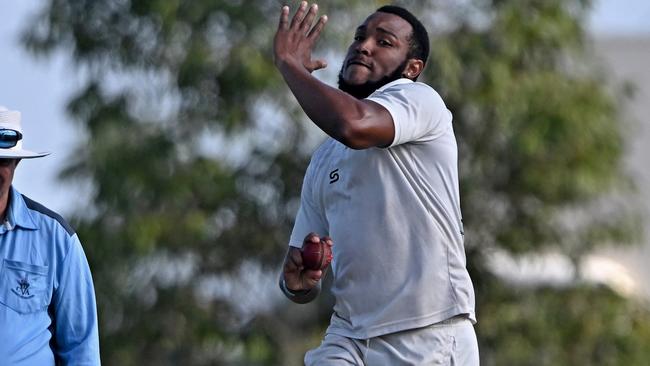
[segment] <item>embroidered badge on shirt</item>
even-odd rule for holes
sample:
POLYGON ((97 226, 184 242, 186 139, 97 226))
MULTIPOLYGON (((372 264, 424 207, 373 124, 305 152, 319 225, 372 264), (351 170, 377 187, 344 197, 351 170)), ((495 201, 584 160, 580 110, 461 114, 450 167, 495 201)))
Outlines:
POLYGON ((33 294, 30 294, 30 283, 28 278, 27 275, 25 277, 20 279, 17 281, 18 285, 14 288, 11 290, 20 297, 26 299, 30 298, 34 296, 33 294))

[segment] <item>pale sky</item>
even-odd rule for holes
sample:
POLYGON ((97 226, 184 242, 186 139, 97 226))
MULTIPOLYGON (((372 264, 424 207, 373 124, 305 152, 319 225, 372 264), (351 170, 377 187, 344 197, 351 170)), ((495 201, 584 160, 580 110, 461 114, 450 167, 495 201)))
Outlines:
MULTIPOLYGON (((56 178, 59 171, 79 140, 79 130, 65 113, 66 102, 81 83, 79 74, 67 58, 60 55, 45 60, 36 60, 22 49, 18 42, 18 32, 27 26, 27 16, 35 11, 42 2, 35 0, 10 1, 0 0, 0 13, 3 17, 0 26, 0 104, 14 110, 20 110, 23 116, 24 146, 31 150, 53 152, 49 157, 22 161, 16 172, 14 184, 20 191, 65 216, 74 210, 87 204, 88 195, 84 190, 61 183, 56 178)), ((595 35, 629 35, 642 34, 650 36, 650 0, 596 0, 596 5, 588 26, 595 35)))

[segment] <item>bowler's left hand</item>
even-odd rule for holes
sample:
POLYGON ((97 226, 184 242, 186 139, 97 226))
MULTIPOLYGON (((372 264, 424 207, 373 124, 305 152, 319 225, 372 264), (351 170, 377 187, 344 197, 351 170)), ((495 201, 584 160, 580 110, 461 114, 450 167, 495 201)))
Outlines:
POLYGON ((274 40, 274 59, 276 66, 282 72, 283 67, 287 66, 295 68, 304 68, 310 73, 319 69, 325 68, 327 65, 324 60, 313 60, 311 54, 316 41, 319 37, 322 30, 327 20, 327 15, 321 16, 313 27, 313 22, 316 17, 318 10, 318 4, 309 5, 306 1, 302 1, 295 15, 289 24, 289 6, 283 6, 281 13, 279 25, 274 40))

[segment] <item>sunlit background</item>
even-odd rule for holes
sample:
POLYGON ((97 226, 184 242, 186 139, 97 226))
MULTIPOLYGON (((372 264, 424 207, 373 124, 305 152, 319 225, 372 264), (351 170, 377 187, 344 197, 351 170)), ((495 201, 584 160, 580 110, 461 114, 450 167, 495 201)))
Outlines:
MULTIPOLYGON (((84 72, 75 65, 68 56, 59 52, 50 58, 44 59, 28 54, 19 43, 20 30, 30 26, 29 20, 42 2, 33 0, 0 2, 0 13, 5 15, 0 27, 0 73, 3 86, 0 90, 0 104, 21 111, 23 115, 26 145, 34 150, 52 152, 47 158, 23 162, 15 177, 15 184, 26 194, 58 212, 65 214, 88 204, 89 193, 93 188, 80 182, 76 184, 63 183, 56 178, 63 164, 73 151, 72 147, 79 142, 80 130, 65 114, 66 101, 84 78, 84 72)), ((650 12, 650 2, 642 0, 596 0, 586 27, 592 35, 597 52, 606 73, 612 73, 615 83, 631 83, 635 96, 624 105, 625 115, 635 124, 627 137, 627 161, 636 180, 646 208, 650 206, 650 170, 646 169, 650 148, 646 142, 650 137, 650 112, 648 105, 650 98, 650 12)), ((650 277, 650 267, 645 265, 646 259, 650 260, 650 244, 644 248, 623 252, 606 252, 605 256, 598 255, 593 261, 605 261, 615 276, 607 275, 605 279, 615 277, 615 284, 627 292, 639 293, 650 298, 650 282, 643 280, 650 277), (613 257, 617 262, 608 262, 613 257)), ((557 281, 571 277, 560 260, 553 260, 552 256, 541 262, 503 263, 506 268, 515 267, 532 277, 557 281), (558 270, 548 272, 549 266, 558 270)))
MULTIPOLYGON (((4 14, 0 26, 0 75, 3 86, 0 90, 0 104, 23 112, 27 146, 54 153, 46 159, 25 162, 17 172, 16 183, 26 193, 55 210, 61 212, 67 212, 80 205, 84 205, 84 194, 79 195, 77 188, 61 185, 56 178, 59 168, 71 152, 71 148, 78 140, 79 130, 65 115, 66 100, 79 84, 84 75, 67 56, 60 53, 51 58, 39 59, 27 53, 19 43, 19 34, 22 29, 30 27, 29 20, 42 3, 38 0, 0 1, 0 14, 4 14), (53 188, 58 193, 52 194, 53 188)), ((650 51, 647 40, 650 36, 650 2, 643 0, 596 0, 587 27, 594 36, 603 61, 621 82, 636 80, 639 92, 629 107, 631 116, 643 122, 641 110, 648 95, 648 76, 649 72, 645 62, 650 51)), ((630 140, 630 144, 639 144, 630 140)), ((635 156, 643 155, 639 151, 635 156)))
MULTIPOLYGON (((73 93, 84 85, 88 71, 74 62, 68 53, 58 50, 48 57, 39 58, 27 52, 21 44, 19 36, 31 27, 34 14, 44 3, 40 1, 0 1, 0 84, 0 104, 22 112, 26 148, 37 151, 53 152, 46 158, 22 161, 16 173, 15 185, 25 194, 66 216, 83 211, 93 212, 91 199, 94 188, 89 182, 62 182, 56 177, 86 136, 81 134, 82 128, 65 113, 66 106, 73 93)), ((640 210, 641 227, 650 227, 650 171, 648 167, 650 132, 650 32, 650 2, 643 0, 596 0, 586 25, 597 60, 596 61, 611 91, 627 95, 614 95, 626 124, 624 130, 624 168, 634 180, 638 194, 631 202, 616 202, 617 205, 630 205, 640 210)), ((650 236, 646 234, 641 245, 631 248, 601 248, 582 258, 579 267, 568 256, 552 251, 515 257, 497 250, 486 256, 492 271, 507 283, 522 284, 539 283, 560 286, 571 282, 578 276, 594 283, 602 283, 624 297, 650 303, 650 265, 650 236)), ((274 287, 274 277, 255 284, 257 278, 264 278, 265 272, 256 265, 245 263, 239 270, 240 276, 203 278, 203 302, 231 296, 246 299, 246 289, 253 287, 267 290, 274 287)), ((191 267, 194 259, 190 256, 175 261, 163 255, 143 260, 136 275, 145 278, 163 276, 150 268, 168 265, 177 266, 166 273, 174 278, 158 278, 161 283, 192 281, 191 267)), ((249 302, 240 302, 239 315, 268 308, 264 301, 248 298, 249 302)), ((612 360, 587 364, 618 364, 612 360)))

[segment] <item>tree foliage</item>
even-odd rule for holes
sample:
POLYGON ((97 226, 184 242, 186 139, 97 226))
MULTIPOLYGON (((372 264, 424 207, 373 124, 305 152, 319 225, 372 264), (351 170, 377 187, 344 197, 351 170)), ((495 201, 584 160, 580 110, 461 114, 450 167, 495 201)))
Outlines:
MULTIPOLYGON (((258 365, 298 364, 306 348, 317 345, 329 317, 331 298, 324 295, 316 306, 289 305, 275 290, 275 280, 297 206, 302 176, 311 151, 321 136, 305 118, 273 67, 270 48, 280 6, 278 1, 209 0, 199 1, 155 0, 49 0, 24 34, 25 45, 35 53, 47 54, 60 49, 68 53, 86 80, 69 102, 68 111, 87 136, 61 175, 68 179, 89 180, 95 189, 91 205, 74 218, 94 274, 100 311, 102 359, 106 365, 258 365)), ((648 313, 606 289, 589 287, 513 289, 491 274, 484 257, 493 249, 515 254, 555 249, 577 260, 600 244, 629 241, 634 222, 624 210, 595 211, 598 201, 626 183, 619 165, 624 145, 615 100, 604 90, 602 78, 588 66, 582 22, 591 2, 584 0, 476 0, 461 2, 401 2, 420 16, 431 32, 432 53, 423 78, 439 91, 452 111, 460 152, 461 191, 470 269, 476 284, 482 360, 488 365, 518 364, 523 365, 589 364, 624 365, 647 364, 648 313)), ((370 11, 387 2, 336 1, 319 4, 330 20, 316 52, 333 58, 340 57, 356 26, 370 11)), ((334 79, 335 65, 319 77, 334 79)))

